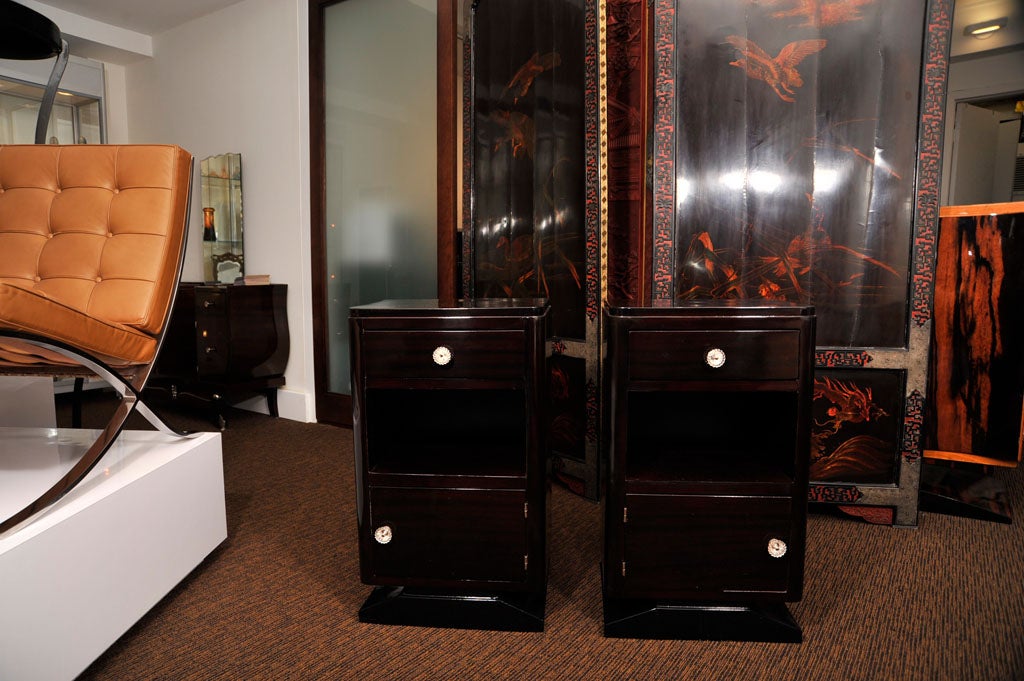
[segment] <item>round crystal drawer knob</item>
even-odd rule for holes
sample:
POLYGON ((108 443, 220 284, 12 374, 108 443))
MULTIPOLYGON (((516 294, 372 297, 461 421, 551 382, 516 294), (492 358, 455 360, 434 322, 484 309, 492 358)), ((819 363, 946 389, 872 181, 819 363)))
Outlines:
POLYGON ((375 529, 374 534, 374 539, 380 544, 387 544, 392 540, 393 536, 392 528, 386 524, 375 529))
POLYGON ((726 358, 725 352, 720 348, 715 347, 706 351, 704 358, 707 365, 716 369, 721 367, 725 364, 726 358))
POLYGON ((445 346, 439 346, 433 350, 432 359, 435 364, 439 366, 444 366, 450 363, 453 355, 451 349, 445 346))
POLYGON ((783 540, 777 538, 773 538, 768 541, 767 550, 769 555, 774 558, 782 558, 786 553, 788 548, 786 544, 783 540))

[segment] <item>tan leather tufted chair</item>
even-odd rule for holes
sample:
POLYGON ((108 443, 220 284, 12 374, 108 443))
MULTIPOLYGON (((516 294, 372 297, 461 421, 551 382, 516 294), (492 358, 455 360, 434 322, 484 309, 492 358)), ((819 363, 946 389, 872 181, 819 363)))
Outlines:
POLYGON ((140 395, 156 358, 180 276, 188 218, 192 157, 187 151, 171 145, 0 145, 0 373, 27 375, 101 376, 121 394, 121 401, 100 437, 68 474, 31 505, 7 519, 0 518, 0 533, 60 498, 88 473, 117 437, 134 408, 162 431, 175 433, 141 402, 140 395))

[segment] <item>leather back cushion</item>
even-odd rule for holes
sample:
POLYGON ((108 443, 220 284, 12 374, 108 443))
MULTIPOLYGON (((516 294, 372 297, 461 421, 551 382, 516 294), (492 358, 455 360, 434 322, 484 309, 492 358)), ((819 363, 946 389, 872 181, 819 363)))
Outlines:
POLYGON ((164 326, 180 267, 181 246, 185 235, 192 156, 179 147, 168 145, 0 145, 0 281, 36 292, 97 319, 125 325, 155 336, 164 326))

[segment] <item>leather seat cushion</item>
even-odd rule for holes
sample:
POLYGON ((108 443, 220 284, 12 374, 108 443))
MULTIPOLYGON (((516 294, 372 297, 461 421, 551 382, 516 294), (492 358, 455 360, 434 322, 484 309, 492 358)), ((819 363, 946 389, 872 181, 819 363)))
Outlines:
MULTIPOLYGON (((126 325, 97 318, 53 299, 41 292, 23 288, 7 283, 0 283, 0 326, 57 340, 91 354, 113 366, 137 364, 151 361, 156 351, 157 343, 155 338, 126 325)), ((0 362, 15 364, 53 363, 62 364, 74 364, 59 355, 15 340, 7 339, 0 341, 0 362)))

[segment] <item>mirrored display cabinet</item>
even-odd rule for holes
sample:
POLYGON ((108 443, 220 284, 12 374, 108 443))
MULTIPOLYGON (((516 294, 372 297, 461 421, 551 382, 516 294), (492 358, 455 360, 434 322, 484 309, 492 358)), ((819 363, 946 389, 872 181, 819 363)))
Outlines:
POLYGON ((203 218, 203 257, 204 281, 230 284, 245 273, 244 265, 241 154, 229 153, 203 159, 200 163, 200 178, 203 218))

